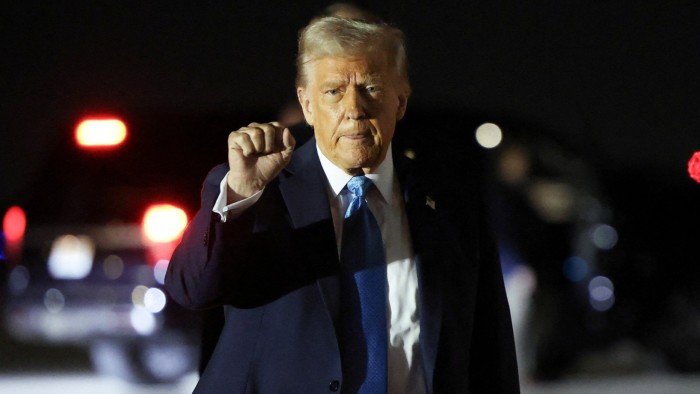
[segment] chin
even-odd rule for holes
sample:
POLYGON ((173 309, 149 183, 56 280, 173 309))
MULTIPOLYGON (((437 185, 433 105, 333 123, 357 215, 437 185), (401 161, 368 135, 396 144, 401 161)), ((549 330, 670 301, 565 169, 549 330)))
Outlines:
POLYGON ((365 168, 374 167, 378 162, 382 155, 382 151, 381 147, 375 144, 368 145, 364 145, 347 146, 336 146, 333 152, 334 162, 340 167, 348 169, 353 168, 365 168))
POLYGON ((379 158, 379 154, 366 154, 366 151, 365 154, 349 157, 344 160, 347 163, 346 168, 375 168, 378 164, 379 158))

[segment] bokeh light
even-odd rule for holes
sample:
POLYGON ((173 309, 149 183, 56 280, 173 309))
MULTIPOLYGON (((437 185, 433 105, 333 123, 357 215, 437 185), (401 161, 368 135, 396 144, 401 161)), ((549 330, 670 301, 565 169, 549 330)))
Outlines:
POLYGON ((180 237, 187 224, 187 216, 181 208, 168 204, 159 204, 149 207, 144 216, 143 223, 143 231, 148 240, 159 243, 170 242, 175 240, 180 237))
POLYGON ((688 171, 690 178, 696 181, 696 182, 700 183, 700 151, 696 151, 691 157, 688 162, 688 171))
POLYGON ((589 300, 591 305, 595 310, 603 312, 609 310, 615 303, 614 283, 607 277, 603 276, 597 276, 592 278, 588 285, 589 295, 589 300))
POLYGON ((617 244, 618 240, 618 234, 614 227, 607 224, 598 224, 592 228, 591 233, 591 238, 594 245, 600 249, 605 250, 610 250, 617 244))
POLYGON ((116 255, 110 255, 105 258, 103 265, 103 270, 107 278, 112 280, 117 279, 123 275, 124 269, 124 264, 123 259, 116 255))
POLYGON ((479 145, 485 148, 489 149, 497 147, 502 141, 503 136, 501 128, 497 125, 493 123, 484 123, 477 128, 475 134, 476 139, 479 145))
POLYGON ((115 118, 105 118, 103 119, 86 119, 80 122, 76 128, 75 137, 79 146, 90 148, 107 147, 117 146, 125 140, 127 135, 127 131, 126 126, 123 121, 115 118))
POLYGON ((11 206, 6 212, 3 219, 2 229, 8 242, 15 242, 19 241, 23 238, 26 227, 26 215, 23 209, 18 206, 11 206))
POLYGON ((86 277, 91 271, 95 252, 95 246, 92 240, 86 236, 77 236, 68 234, 59 237, 53 242, 50 254, 48 260, 48 267, 49 271, 54 278, 61 279, 81 279, 86 277))
POLYGON ((56 313, 62 310, 65 305, 65 298, 62 292, 54 288, 52 288, 47 290, 44 296, 44 304, 49 311, 49 312, 56 313))
POLYGON ((170 261, 165 259, 161 259, 156 262, 153 268, 154 277, 156 281, 160 284, 164 284, 168 266, 170 261))
POLYGON ((132 326, 136 332, 142 335, 149 335, 153 333, 157 327, 157 322, 155 316, 149 311, 142 307, 134 307, 130 314, 130 321, 132 326))
POLYGON ((147 310, 152 313, 158 313, 162 311, 165 307, 167 302, 165 293, 161 290, 157 288, 149 288, 144 295, 144 305, 147 310))

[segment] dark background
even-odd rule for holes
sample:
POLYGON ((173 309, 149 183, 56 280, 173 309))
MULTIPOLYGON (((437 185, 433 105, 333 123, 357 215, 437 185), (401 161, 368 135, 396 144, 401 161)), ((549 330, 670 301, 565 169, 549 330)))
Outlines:
MULTIPOLYGON (((479 119, 508 119, 510 125, 557 142, 590 164, 616 212, 623 249, 611 270, 640 280, 635 294, 670 294, 678 291, 693 301, 699 272, 696 246, 700 239, 700 185, 687 178, 687 161, 700 146, 700 4, 694 1, 673 0, 654 2, 612 1, 484 1, 418 2, 383 1, 370 8, 406 32, 413 92, 408 112, 441 109, 479 119)), ((228 132, 248 122, 272 120, 282 106, 294 98, 294 64, 297 31, 328 2, 205 1, 11 1, 0 9, 0 210, 16 203, 29 193, 52 193, 41 188, 42 178, 51 176, 44 162, 72 137, 72 126, 84 115, 109 113, 121 116, 132 125, 131 133, 150 140, 146 154, 164 166, 151 169, 165 179, 172 179, 167 164, 179 161, 191 150, 191 176, 201 180, 207 168, 225 159, 224 143, 228 132)), ((473 139, 473 128, 454 126, 451 130, 425 128, 425 134, 441 133, 456 139, 473 139)), ((134 164, 131 173, 150 171, 134 164)))
MULTIPOLYGON (((636 2, 552 1, 533 4, 516 1, 415 2, 384 1, 371 8, 406 31, 414 90, 411 106, 427 105, 480 110, 523 118, 598 158, 606 168, 625 173, 633 171, 676 186, 687 179, 684 166, 693 151, 700 149, 699 114, 700 78, 696 77, 700 59, 700 5, 693 1, 636 2)), ((2 95, 1 121, 3 178, 13 185, 22 180, 47 144, 57 137, 56 128, 84 114, 104 111, 118 114, 127 110, 154 108, 186 112, 201 111, 245 113, 248 109, 276 109, 292 97, 296 31, 328 2, 158 1, 12 1, 1 9, 0 31, 2 43, 0 91, 2 95)))

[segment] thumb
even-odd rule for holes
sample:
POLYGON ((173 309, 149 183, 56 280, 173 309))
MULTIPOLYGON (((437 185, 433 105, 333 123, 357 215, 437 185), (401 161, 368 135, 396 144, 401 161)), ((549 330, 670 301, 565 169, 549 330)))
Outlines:
POLYGON ((284 128, 283 133, 282 140, 284 148, 282 153, 286 157, 284 158, 290 157, 294 149, 296 142, 293 136, 288 128, 284 128))

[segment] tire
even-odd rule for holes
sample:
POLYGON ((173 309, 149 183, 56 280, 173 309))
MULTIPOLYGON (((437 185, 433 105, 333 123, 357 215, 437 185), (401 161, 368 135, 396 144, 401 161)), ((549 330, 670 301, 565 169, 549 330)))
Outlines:
POLYGON ((156 337, 152 336, 138 339, 104 339, 94 342, 90 347, 91 361, 97 373, 109 376, 114 376, 133 383, 146 384, 174 383, 189 373, 196 371, 198 355, 197 347, 192 345, 179 336, 172 335, 166 336, 161 334, 156 337))

